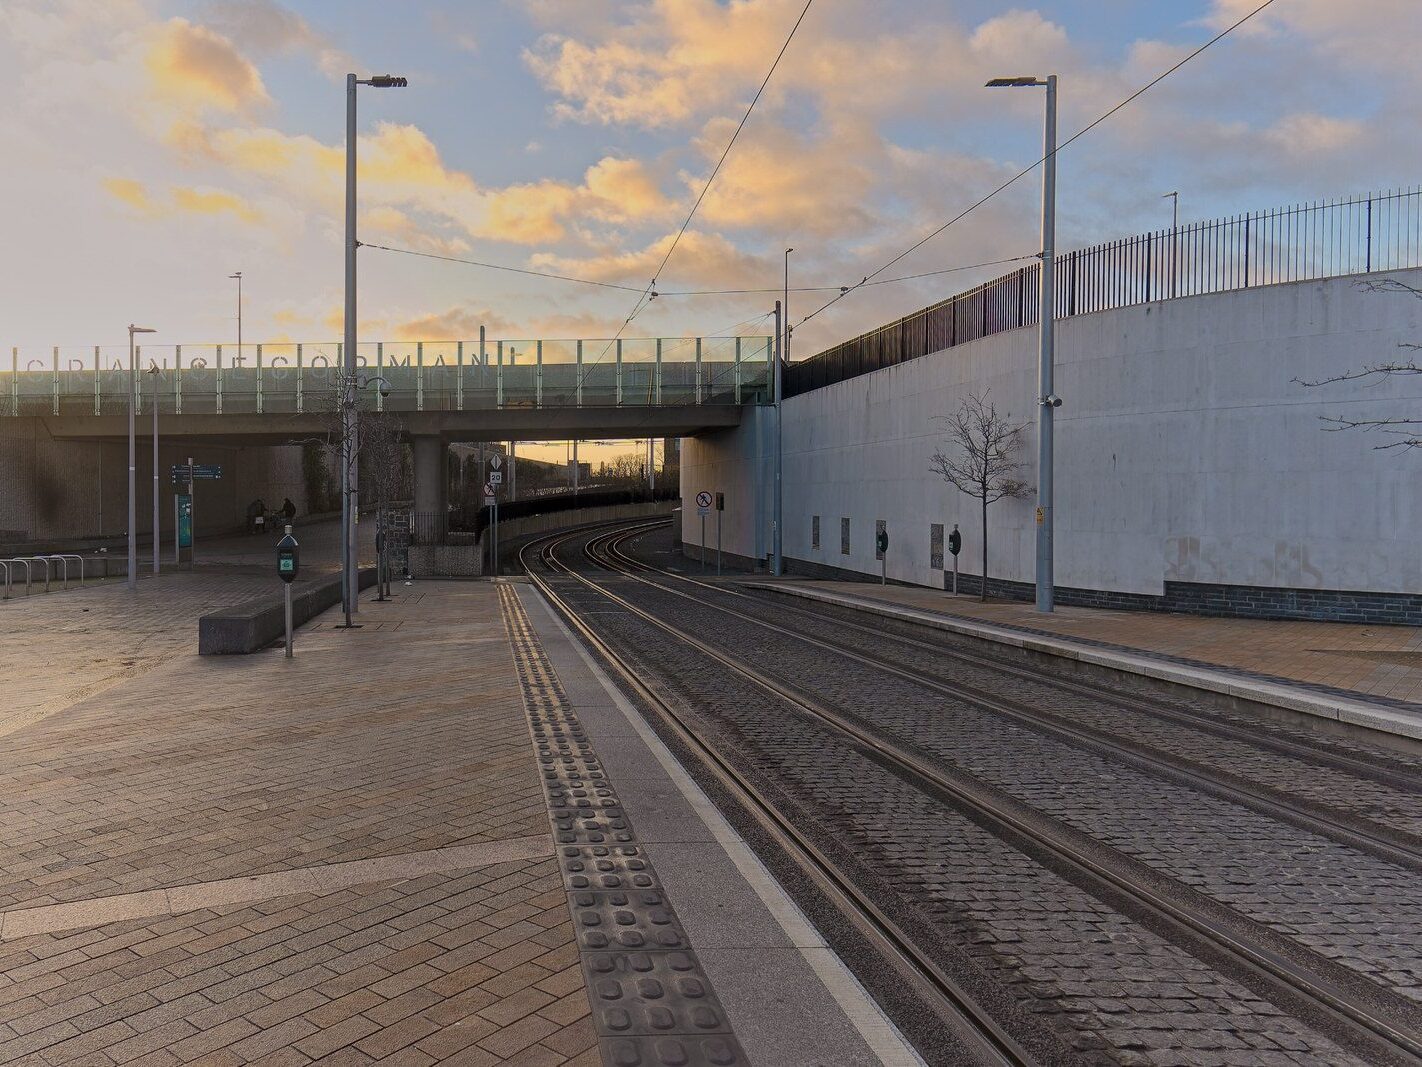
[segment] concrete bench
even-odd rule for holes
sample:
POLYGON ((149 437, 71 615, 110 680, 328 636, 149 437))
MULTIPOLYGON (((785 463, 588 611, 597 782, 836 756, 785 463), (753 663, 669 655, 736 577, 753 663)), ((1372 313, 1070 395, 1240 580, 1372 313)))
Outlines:
MULTIPOLYGON (((199 655, 247 654, 264 648, 283 637, 285 630, 283 597, 278 581, 274 579, 271 595, 208 613, 199 618, 199 655)), ((315 580, 297 583, 293 588, 293 626, 299 626, 329 608, 341 602, 341 575, 334 574, 315 580)), ((359 573, 359 588, 364 589, 375 584, 376 568, 362 568, 359 573)))

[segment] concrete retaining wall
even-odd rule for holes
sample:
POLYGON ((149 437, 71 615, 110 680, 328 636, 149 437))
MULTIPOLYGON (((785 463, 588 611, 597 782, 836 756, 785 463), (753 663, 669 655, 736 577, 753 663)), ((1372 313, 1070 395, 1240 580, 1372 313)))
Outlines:
MULTIPOLYGON (((0 542, 39 542, 124 535, 127 530, 127 442, 58 440, 49 435, 45 419, 37 417, 0 418, 0 542)), ((304 511, 306 495, 300 446, 264 446, 242 447, 164 441, 160 438, 159 460, 160 520, 163 530, 171 530, 174 519, 170 467, 193 457, 199 462, 221 464, 223 479, 197 483, 195 507, 199 538, 242 527, 248 502, 259 497, 274 509, 288 496, 304 511)), ((137 517, 139 530, 147 535, 152 527, 152 474, 151 423, 139 422, 137 445, 137 517)))
MULTIPOLYGON (((199 620, 199 655, 247 654, 267 647, 285 635, 284 598, 280 588, 274 588, 272 596, 260 598, 204 615, 199 620)), ((312 581, 296 583, 293 589, 293 626, 299 626, 341 601, 341 575, 335 574, 312 581)), ((376 572, 374 568, 363 568, 359 573, 359 588, 364 589, 375 584, 376 572)))
MULTIPOLYGON (((1422 406, 1422 377, 1308 388, 1296 383, 1399 357, 1399 343, 1422 341, 1422 299, 1364 291, 1356 278, 1337 278, 1160 302, 1065 319, 1057 327, 1057 392, 1066 401, 1057 413, 1056 578, 1060 587, 1170 603, 1171 609, 1273 615, 1287 608, 1314 617, 1375 617, 1390 622, 1422 592, 1422 560, 1413 543, 1422 518, 1415 454, 1377 450, 1377 434, 1325 433, 1321 415, 1373 418, 1416 414, 1422 406), (1311 590, 1306 598, 1269 592, 1311 590)), ((1035 486, 1036 330, 999 334, 789 399, 784 406, 784 550, 788 560, 875 576, 874 523, 887 522, 889 578, 941 588, 944 571, 931 554, 933 524, 961 525, 963 574, 976 574, 981 544, 976 501, 954 490, 928 469, 935 448, 951 449, 934 418, 954 412, 964 394, 986 390, 1000 412, 1025 425, 1022 479, 1035 486)), ((762 561, 769 553, 772 411, 754 410, 734 429, 687 440, 682 454, 683 540, 693 547, 700 538, 693 494, 702 489, 726 492, 725 550, 762 561)), ((1007 584, 1034 580, 1034 499, 1001 501, 990 508, 989 574, 1007 584)), ((1422 270, 1395 276, 1422 286, 1422 270)))

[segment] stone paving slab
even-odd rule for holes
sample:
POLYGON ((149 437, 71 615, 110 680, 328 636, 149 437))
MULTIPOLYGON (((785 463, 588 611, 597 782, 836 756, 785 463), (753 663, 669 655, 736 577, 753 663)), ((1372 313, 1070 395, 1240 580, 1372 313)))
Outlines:
MULTIPOLYGON (((600 1061, 514 666, 494 586, 482 583, 423 583, 388 604, 362 603, 362 629, 302 631, 292 662, 278 651, 235 659, 198 659, 195 625, 162 662, 13 730, 0 748, 0 1063, 337 1063, 594 1065, 600 1061)), ((37 660, 21 664, 29 685, 51 684, 63 663, 37 660)))

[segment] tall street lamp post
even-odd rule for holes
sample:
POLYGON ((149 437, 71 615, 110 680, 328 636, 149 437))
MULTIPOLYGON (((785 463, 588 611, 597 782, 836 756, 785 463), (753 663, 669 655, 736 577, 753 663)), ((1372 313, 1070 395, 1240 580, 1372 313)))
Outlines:
POLYGON ((155 576, 160 572, 160 519, 159 430, 158 410, 159 400, 159 368, 155 361, 151 361, 147 372, 151 379, 151 390, 153 414, 152 441, 152 488, 153 572, 155 576))
POLYGON ((237 364, 241 365, 242 351, 242 315, 243 311, 242 288, 242 272, 238 271, 228 277, 237 281, 237 364))
POLYGON ((366 85, 376 88, 395 88, 408 86, 405 77, 381 75, 362 80, 353 73, 347 73, 345 247, 345 285, 341 404, 342 436, 340 460, 341 471, 343 603, 348 627, 351 614, 358 610, 358 588, 356 528, 358 478, 355 468, 357 421, 355 394, 357 331, 357 286, 356 253, 359 244, 356 234, 357 85, 366 85))
POLYGON ((137 569, 136 511, 136 452, 135 415, 139 395, 137 382, 135 336, 139 333, 152 333, 156 330, 130 324, 129 328, 130 366, 128 428, 128 531, 127 585, 130 590, 136 589, 137 569))
POLYGON ((1054 607, 1053 557, 1054 413, 1062 401, 1054 392, 1054 300, 1056 163, 1057 75, 1049 75, 1044 80, 1033 76, 992 79, 987 87, 1046 87, 1043 163, 1042 211, 1042 240, 1039 317, 1038 464, 1036 563, 1036 610, 1051 613, 1054 607))
POLYGON ((783 406, 782 402, 783 366, 789 357, 790 338, 789 334, 788 287, 789 257, 795 248, 786 248, 784 255, 784 284, 783 301, 777 303, 775 315, 776 333, 776 349, 773 354, 773 385, 775 416, 775 452, 772 545, 772 575, 777 576, 783 575, 783 406))

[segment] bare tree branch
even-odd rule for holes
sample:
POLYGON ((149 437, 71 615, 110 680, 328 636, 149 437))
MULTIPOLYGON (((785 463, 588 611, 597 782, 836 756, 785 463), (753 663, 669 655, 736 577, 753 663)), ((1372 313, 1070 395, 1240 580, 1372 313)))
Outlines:
POLYGON ((987 506, 1003 498, 1025 496, 1031 491, 1029 486, 1015 475, 1025 466, 1015 458, 1022 442, 1024 426, 1010 423, 987 399, 988 392, 967 395, 952 415, 934 417, 944 424, 944 431, 953 448, 951 452, 936 449, 930 460, 930 469, 961 492, 980 500, 982 512, 982 573, 981 598, 986 600, 987 580, 987 506))

